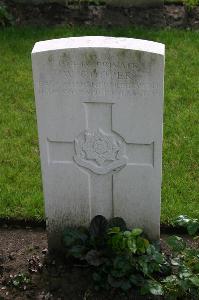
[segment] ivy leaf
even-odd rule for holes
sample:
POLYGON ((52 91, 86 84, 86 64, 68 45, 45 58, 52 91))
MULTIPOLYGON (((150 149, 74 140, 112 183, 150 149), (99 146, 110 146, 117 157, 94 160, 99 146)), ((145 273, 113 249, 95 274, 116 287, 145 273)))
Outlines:
POLYGON ((117 234, 121 232, 120 228, 118 227, 112 227, 114 228, 110 228, 107 233, 109 235, 113 234, 117 234))
POLYGON ((148 266, 147 262, 140 260, 139 263, 142 269, 142 271, 146 276, 149 272, 148 266))
POLYGON ((199 228, 199 222, 196 220, 194 220, 187 225, 187 230, 190 235, 194 235, 198 232, 199 228))
POLYGON ((127 242, 128 247, 131 252, 131 253, 135 254, 137 250, 137 248, 136 241, 132 239, 129 239, 127 242))
POLYGON ((148 280, 146 284, 142 289, 141 287, 141 292, 144 296, 145 295, 149 293, 151 293, 151 294, 156 296, 160 296, 164 294, 163 289, 161 284, 157 282, 152 280, 148 280))
POLYGON ((127 238, 131 237, 131 232, 129 231, 124 231, 123 233, 124 237, 128 237, 127 238))
POLYGON ((179 217, 174 220, 174 224, 181 226, 186 227, 188 232, 190 235, 194 235, 198 232, 199 228, 199 220, 197 219, 187 217, 189 216, 180 215, 179 217))
POLYGON ((194 276, 190 278, 190 281, 197 287, 199 287, 199 274, 198 276, 194 276))
POLYGON ((166 284, 170 284, 177 285, 178 281, 178 279, 176 275, 172 275, 168 276, 161 281, 166 284))
POLYGON ((179 273, 179 278, 182 279, 190 278, 192 274, 192 272, 186 269, 183 270, 183 271, 179 273))
POLYGON ((143 238, 139 237, 137 239, 137 251, 143 254, 145 253, 147 248, 148 248, 149 244, 149 241, 143 238))
POLYGON ((197 263, 193 266, 193 268, 194 270, 199 273, 199 262, 197 263))
POLYGON ((170 236, 167 240, 168 245, 171 247, 174 252, 179 252, 183 251, 186 247, 186 243, 185 242, 181 237, 175 236, 170 236))
POLYGON ((180 264, 180 259, 178 257, 176 258, 171 259, 171 265, 174 266, 179 266, 180 264))
POLYGON ((154 256, 154 255, 157 251, 154 245, 150 244, 149 245, 147 248, 147 255, 150 256, 154 256))
POLYGON ((129 261, 127 257, 125 256, 117 256, 114 260, 113 265, 114 269, 111 272, 111 274, 115 277, 119 278, 125 276, 125 274, 126 274, 131 270, 131 266, 129 261))
POLYGON ((164 294, 161 284, 160 284, 156 282, 151 281, 151 283, 149 285, 149 290, 151 294, 156 295, 162 295, 164 294))
POLYGON ((184 215, 182 215, 178 216, 174 221, 174 224, 181 226, 185 226, 190 222, 190 218, 188 216, 184 215))

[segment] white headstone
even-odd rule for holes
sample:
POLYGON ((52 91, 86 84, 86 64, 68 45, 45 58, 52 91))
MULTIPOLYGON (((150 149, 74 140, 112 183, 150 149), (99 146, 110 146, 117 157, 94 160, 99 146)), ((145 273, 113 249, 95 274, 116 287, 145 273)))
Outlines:
POLYGON ((164 61, 164 44, 127 38, 97 37, 79 37, 45 41, 36 43, 32 53, 32 57, 40 147, 46 215, 49 237, 49 244, 51 248, 59 247, 60 237, 65 226, 87 226, 93 217, 100 214, 108 218, 115 216, 124 218, 130 228, 135 227, 142 227, 151 239, 159 239, 160 223, 161 165, 162 159, 163 89, 164 61))

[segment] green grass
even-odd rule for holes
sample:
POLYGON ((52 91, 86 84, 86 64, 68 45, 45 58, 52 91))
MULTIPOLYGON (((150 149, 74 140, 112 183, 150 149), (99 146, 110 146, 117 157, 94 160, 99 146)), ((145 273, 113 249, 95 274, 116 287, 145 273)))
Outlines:
POLYGON ((197 172, 198 97, 199 93, 198 71, 199 61, 198 51, 199 47, 199 37, 197 32, 188 31, 166 30, 127 29, 73 28, 58 27, 49 29, 44 28, 37 29, 32 27, 19 29, 11 28, 0 30, 0 117, 0 130, 1 134, 0 149, 0 217, 27 218, 41 219, 44 215, 38 144, 34 98, 32 79, 30 53, 35 41, 62 37, 88 35, 99 35, 122 36, 147 39, 165 43, 166 49, 165 103, 164 126, 163 176, 162 200, 162 222, 169 223, 173 217, 182 214, 187 214, 192 217, 199 217, 199 210, 197 172))
POLYGON ((164 4, 184 4, 188 6, 194 7, 199 5, 199 0, 164 0, 164 4))

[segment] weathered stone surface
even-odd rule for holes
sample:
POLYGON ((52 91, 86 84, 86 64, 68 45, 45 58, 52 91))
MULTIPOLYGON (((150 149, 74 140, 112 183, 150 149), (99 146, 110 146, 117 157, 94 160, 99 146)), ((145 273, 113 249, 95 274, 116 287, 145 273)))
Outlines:
MULTIPOLYGON (((121 0, 103 0, 102 2, 112 6, 121 7, 129 7, 133 6, 138 7, 153 7, 162 6, 164 1, 162 0, 121 0)), ((36 4, 53 3, 60 3, 66 5, 66 6, 72 3, 77 3, 88 2, 90 1, 84 0, 79 1, 77 0, 71 1, 73 0, 14 0, 15 3, 33 4, 38 5, 36 4)))
POLYGON ((83 4, 79 5, 72 5, 66 6, 56 3, 36 5, 29 4, 29 5, 10 3, 6 3, 9 12, 12 14, 15 21, 15 25, 30 26, 35 25, 39 26, 66 25, 74 26, 72 25, 107 26, 121 26, 123 27, 135 25, 135 26, 154 27, 171 28, 169 27, 180 28, 190 28, 199 29, 199 9, 197 7, 190 11, 181 5, 165 5, 162 7, 150 7, 146 8, 140 7, 133 7, 129 8, 121 7, 113 7, 106 5, 83 4))
POLYGON ((164 1, 162 0, 121 0, 105 0, 104 2, 112 6, 121 7, 133 7, 131 6, 140 7, 154 7, 163 6, 164 1))
POLYGON ((163 86, 164 60, 164 45, 148 41, 123 38, 99 37, 81 37, 46 41, 37 43, 32 52, 32 57, 40 146, 46 214, 49 234, 49 243, 51 248, 59 247, 60 236, 65 225, 80 226, 87 226, 92 218, 97 215, 102 214, 108 219, 114 216, 124 218, 129 227, 142 227, 152 239, 159 239, 162 142, 163 86))
POLYGON ((193 8, 195 9, 189 11, 189 9, 187 14, 188 24, 189 28, 198 29, 199 29, 199 6, 197 7, 193 8))
POLYGON ((166 23, 169 27, 182 28, 186 27, 187 23, 187 16, 186 11, 184 6, 167 5, 166 7, 165 5, 165 21, 166 23))

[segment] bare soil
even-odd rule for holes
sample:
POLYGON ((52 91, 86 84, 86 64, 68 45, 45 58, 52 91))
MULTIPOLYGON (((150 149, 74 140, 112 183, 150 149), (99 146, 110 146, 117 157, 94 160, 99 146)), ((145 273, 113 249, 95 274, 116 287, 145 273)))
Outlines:
MULTIPOLYGON (((47 247, 47 239, 46 230, 39 228, 14 229, 12 228, 0 228, 0 300, 15 300, 26 299, 43 300, 53 299, 60 300, 64 299, 71 300, 104 300, 115 299, 113 300, 127 299, 136 300, 141 299, 146 300, 151 298, 141 297, 135 294, 128 299, 114 290, 110 293, 97 293, 93 291, 91 276, 91 271, 89 268, 76 265, 69 262, 65 265, 59 257, 55 258, 48 256, 47 247), (15 282, 18 274, 24 274, 25 278, 31 279, 28 283, 22 281, 20 285, 16 287, 15 282)), ((161 239, 161 244, 164 251, 169 255, 169 250, 165 244, 165 240, 168 235, 164 234, 161 239)), ((197 242, 185 237, 189 245, 197 247, 197 242)))

